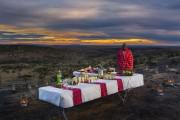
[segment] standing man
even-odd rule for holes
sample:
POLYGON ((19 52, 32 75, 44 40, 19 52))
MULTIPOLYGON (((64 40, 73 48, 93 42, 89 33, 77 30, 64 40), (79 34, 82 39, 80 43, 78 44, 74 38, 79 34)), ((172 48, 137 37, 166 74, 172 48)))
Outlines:
POLYGON ((134 60, 131 50, 128 48, 127 47, 125 43, 123 43, 122 47, 118 52, 118 64, 120 73, 124 75, 124 74, 129 75, 131 75, 133 71, 134 65, 134 60))

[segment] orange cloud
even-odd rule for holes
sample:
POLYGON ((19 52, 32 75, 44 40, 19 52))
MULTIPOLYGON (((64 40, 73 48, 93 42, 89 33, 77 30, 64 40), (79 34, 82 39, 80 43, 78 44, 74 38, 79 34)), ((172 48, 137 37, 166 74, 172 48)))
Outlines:
POLYGON ((132 39, 108 39, 102 40, 104 39, 98 40, 81 40, 78 42, 74 42, 74 40, 63 40, 65 41, 59 40, 45 40, 47 41, 43 40, 31 41, 30 40, 26 41, 12 41, 11 44, 39 44, 54 45, 58 45, 73 44, 83 44, 98 45, 115 45, 125 43, 133 45, 139 45, 137 44, 142 45, 157 44, 158 42, 152 40, 142 39, 134 39, 130 38, 132 39))
POLYGON ((38 44, 51 45, 61 45, 74 44, 74 42, 72 41, 65 41, 67 42, 61 41, 52 41, 54 42, 50 41, 46 41, 40 40, 38 41, 17 41, 19 42, 15 41, 9 43, 12 44, 38 44))
POLYGON ((127 39, 103 39, 89 40, 81 40, 81 43, 90 44, 120 44, 124 43, 133 44, 154 44, 159 43, 157 41, 145 39, 131 38, 127 39))
MULTIPOLYGON (((24 28, 13 26, 8 25, 4 25, 0 24, 0 29, 5 32, 12 32, 12 33, 13 34, 17 34, 26 35, 31 34, 44 35, 36 38, 32 37, 16 37, 15 39, 7 41, 7 42, 7 44, 45 44, 49 45, 66 44, 92 44, 99 45, 101 44, 106 45, 110 45, 126 43, 131 44, 157 44, 157 42, 153 40, 139 38, 115 39, 81 39, 81 37, 85 37, 102 36, 107 36, 106 34, 99 32, 90 33, 86 32, 68 31, 59 31, 51 30, 43 28, 24 28)), ((1 44, 2 44, 6 43, 5 41, 1 42, 0 43, 1 44)), ((8 33, 6 35, 10 34, 11 34, 11 33, 8 33)), ((0 38, 0 39, 4 39, 2 38, 0 38)))
POLYGON ((63 38, 61 39, 70 38, 86 37, 95 36, 107 36, 106 34, 99 32, 93 33, 92 31, 91 33, 87 32, 80 32, 72 31, 68 32, 70 31, 65 31, 51 30, 43 28, 24 28, 13 26, 8 25, 0 24, 0 29, 7 32, 11 32, 21 34, 35 34, 44 35, 49 37, 49 39, 55 39, 59 38, 57 39, 63 38))

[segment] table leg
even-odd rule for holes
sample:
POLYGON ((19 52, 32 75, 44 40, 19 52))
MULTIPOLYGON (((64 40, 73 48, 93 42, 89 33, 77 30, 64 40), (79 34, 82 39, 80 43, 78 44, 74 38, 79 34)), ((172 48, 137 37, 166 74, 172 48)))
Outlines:
POLYGON ((64 120, 68 120, 67 116, 65 112, 65 109, 64 108, 60 108, 62 109, 60 110, 62 114, 62 116, 64 120))
POLYGON ((122 100, 122 101, 124 105, 127 99, 127 97, 129 90, 126 90, 121 93, 118 93, 119 98, 122 100))

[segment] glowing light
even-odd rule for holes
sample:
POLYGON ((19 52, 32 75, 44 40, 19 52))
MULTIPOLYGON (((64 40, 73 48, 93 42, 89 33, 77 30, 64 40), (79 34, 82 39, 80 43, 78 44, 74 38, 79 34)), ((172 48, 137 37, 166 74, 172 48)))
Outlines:
POLYGON ((120 44, 124 43, 133 44, 155 44, 158 42, 156 41, 145 39, 129 38, 131 39, 105 39, 91 40, 81 40, 81 43, 96 44, 120 44))

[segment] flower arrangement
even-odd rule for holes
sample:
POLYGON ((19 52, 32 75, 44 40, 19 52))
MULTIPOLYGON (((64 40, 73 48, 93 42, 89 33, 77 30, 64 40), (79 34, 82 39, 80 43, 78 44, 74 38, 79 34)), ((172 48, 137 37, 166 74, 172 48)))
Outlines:
POLYGON ((121 74, 123 76, 132 76, 133 74, 133 70, 123 70, 121 74))

